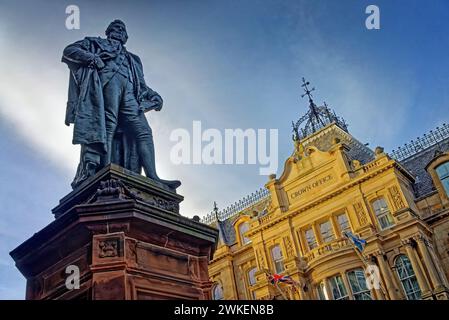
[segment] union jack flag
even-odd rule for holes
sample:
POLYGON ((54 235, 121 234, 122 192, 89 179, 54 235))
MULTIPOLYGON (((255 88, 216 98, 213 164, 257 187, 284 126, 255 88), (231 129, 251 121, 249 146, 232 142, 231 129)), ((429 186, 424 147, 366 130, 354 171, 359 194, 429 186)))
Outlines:
POLYGON ((289 276, 285 276, 278 274, 271 274, 269 275, 268 276, 268 280, 274 285, 278 283, 279 282, 285 283, 291 285, 296 285, 297 283, 289 276))

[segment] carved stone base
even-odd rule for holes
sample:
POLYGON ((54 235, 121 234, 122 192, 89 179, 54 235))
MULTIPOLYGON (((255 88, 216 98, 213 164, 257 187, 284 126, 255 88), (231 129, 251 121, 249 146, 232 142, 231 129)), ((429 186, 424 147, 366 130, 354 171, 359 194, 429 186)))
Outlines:
POLYGON ((214 253, 218 236, 217 230, 194 220, 179 215, 179 204, 183 198, 146 178, 114 165, 105 168, 61 200, 59 205, 53 211, 56 219, 10 253, 16 263, 17 267, 27 279, 26 299, 179 299, 210 299, 211 284, 208 273, 208 264, 214 253), (76 270, 79 270, 79 289, 73 288, 76 283, 76 270))

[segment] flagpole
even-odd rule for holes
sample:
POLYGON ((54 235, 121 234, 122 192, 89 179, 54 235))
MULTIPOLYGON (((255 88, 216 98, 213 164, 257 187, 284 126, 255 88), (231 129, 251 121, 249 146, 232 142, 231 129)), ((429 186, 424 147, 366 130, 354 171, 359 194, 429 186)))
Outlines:
MULTIPOLYGON (((289 299, 285 296, 283 292, 279 286, 279 284, 277 281, 275 285, 274 285, 285 300, 291 300, 289 299)), ((264 271, 266 275, 271 276, 272 276, 270 272, 266 269, 263 269, 263 271, 264 271)))
MULTIPOLYGON (((347 237, 357 255, 360 259, 361 260, 365 267, 365 269, 367 269, 369 265, 365 258, 352 241, 347 237)), ((388 295, 386 293, 382 286, 381 281, 379 278, 379 288, 382 292, 385 297, 388 295)))
POLYGON ((286 300, 291 300, 289 299, 285 296, 283 292, 279 286, 279 282, 277 282, 276 285, 275 285, 278 290, 281 294, 285 301, 286 300))

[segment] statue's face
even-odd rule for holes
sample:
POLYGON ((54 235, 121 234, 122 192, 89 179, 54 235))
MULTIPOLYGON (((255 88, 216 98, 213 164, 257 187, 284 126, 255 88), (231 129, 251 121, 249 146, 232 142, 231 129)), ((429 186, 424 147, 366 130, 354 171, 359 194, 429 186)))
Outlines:
POLYGON ((110 32, 109 30, 108 38, 120 41, 123 44, 125 44, 127 40, 128 36, 126 30, 123 25, 117 23, 117 24, 112 25, 112 27, 110 27, 110 32))

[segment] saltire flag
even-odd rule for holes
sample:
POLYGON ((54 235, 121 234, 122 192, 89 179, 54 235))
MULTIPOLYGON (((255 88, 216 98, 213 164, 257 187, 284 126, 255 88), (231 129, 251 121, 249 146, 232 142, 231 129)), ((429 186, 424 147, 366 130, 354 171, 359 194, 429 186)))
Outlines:
POLYGON ((345 232, 344 234, 353 244, 361 253, 363 251, 366 245, 367 241, 355 235, 350 232, 345 232))

